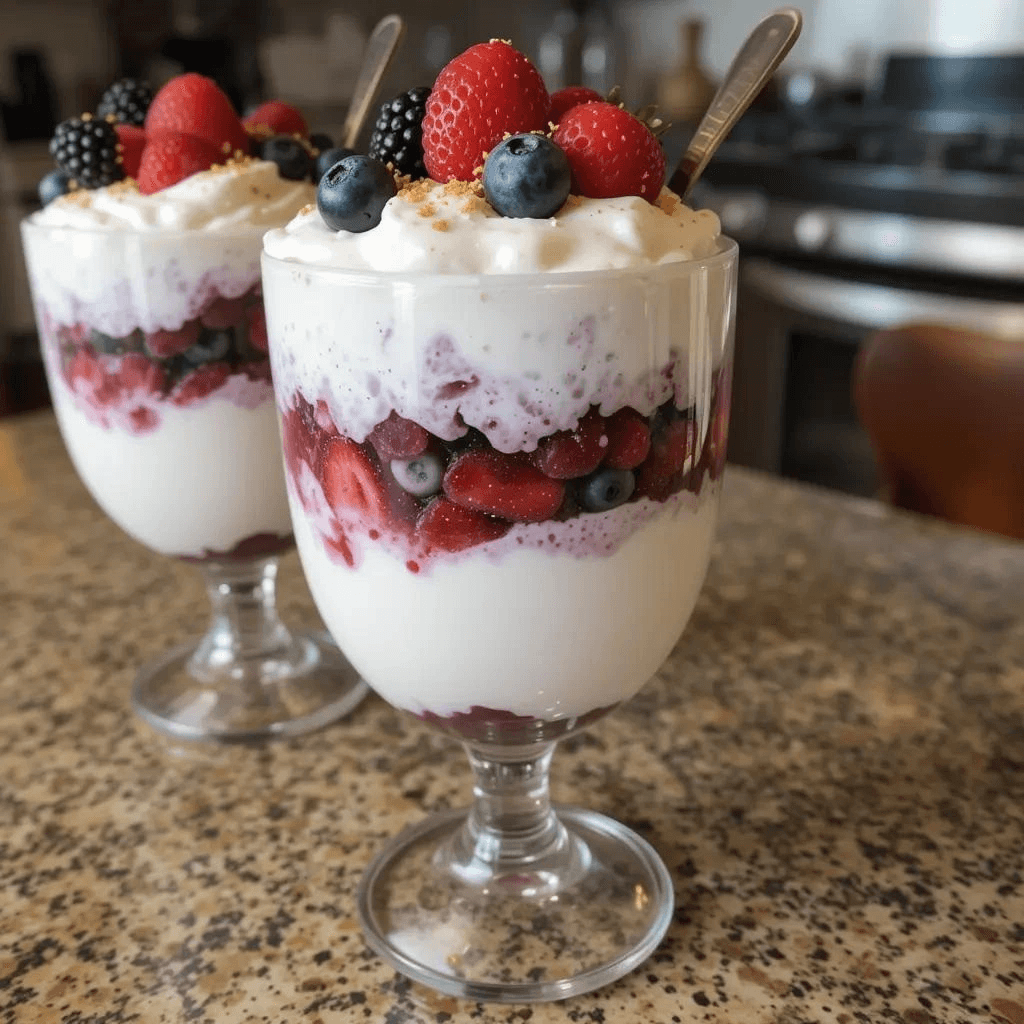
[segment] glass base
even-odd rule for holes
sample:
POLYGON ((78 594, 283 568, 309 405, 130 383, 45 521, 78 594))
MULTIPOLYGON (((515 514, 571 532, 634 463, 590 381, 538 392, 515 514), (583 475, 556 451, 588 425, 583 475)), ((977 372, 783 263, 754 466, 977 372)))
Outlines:
POLYGON ((476 869, 457 852, 464 847, 466 809, 436 814, 399 835, 372 862, 359 885, 358 908, 367 943, 400 972, 443 993, 475 1001, 522 1003, 560 1000, 597 989, 632 971, 654 951, 670 924, 675 909, 672 879, 655 850, 641 837, 614 820, 594 812, 564 808, 556 811, 571 847, 570 870, 553 875, 534 870, 516 874, 494 874, 477 860, 476 869))
POLYGON ((225 658, 219 663, 201 655, 203 639, 174 648, 138 672, 132 691, 132 706, 139 716, 156 729, 177 739, 237 742, 298 735, 316 730, 348 714, 367 694, 367 686, 327 634, 291 634, 289 644, 269 655, 225 658))

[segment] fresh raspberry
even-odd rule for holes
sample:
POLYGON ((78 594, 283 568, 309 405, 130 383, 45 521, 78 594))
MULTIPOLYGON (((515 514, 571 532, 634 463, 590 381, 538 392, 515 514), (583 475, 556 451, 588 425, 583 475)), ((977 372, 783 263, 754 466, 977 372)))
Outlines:
POLYGON ((608 445, 605 451, 604 464, 612 469, 632 470, 644 462, 650 450, 651 438, 650 429, 646 419, 633 409, 626 407, 619 410, 606 421, 605 428, 608 440, 608 445))
POLYGON ((566 152, 573 172, 574 191, 591 198, 607 198, 627 196, 640 196, 653 203, 658 197, 664 181, 666 164, 665 155, 658 141, 645 124, 624 109, 605 102, 592 102, 575 107, 564 116, 553 136, 554 141, 566 152))
POLYGON ((670 423, 652 439, 650 454, 643 464, 637 469, 635 495, 663 502, 678 488, 678 477, 696 451, 696 424, 691 420, 677 420, 670 423))
POLYGON ((411 459, 423 453, 427 448, 429 436, 424 428, 412 421, 404 418, 392 411, 387 419, 376 425, 370 433, 369 440, 383 461, 389 461, 393 459, 411 459))
POLYGON ((561 431, 542 440, 530 459, 546 476, 556 479, 571 479, 588 475, 600 465, 605 454, 608 442, 605 436, 604 422, 595 407, 582 418, 574 431, 561 431))
POLYGON ((215 362, 203 365, 183 378, 171 392, 171 400, 175 405, 183 407, 194 404, 208 397, 220 388, 225 383, 231 372, 227 364, 223 362, 215 362))
POLYGON ((87 347, 78 350, 68 364, 66 373, 69 385, 72 391, 90 404, 101 408, 110 406, 119 400, 120 389, 116 377, 107 374, 100 361, 92 350, 87 347))
POLYGON ((303 138, 309 138, 309 125, 300 111, 292 105, 279 100, 271 100, 262 104, 242 121, 243 126, 249 131, 255 134, 284 135, 297 135, 303 138))
POLYGON ((143 150, 146 143, 146 134, 143 128, 136 125, 122 122, 114 125, 114 129, 118 137, 123 170, 126 176, 136 178, 138 174, 143 150))
POLYGON ((548 117, 549 122, 557 125, 566 112, 579 105, 591 102, 604 102, 604 98, 594 90, 581 86, 572 86, 560 90, 552 94, 550 98, 550 107, 548 117))
POLYGON ((269 346, 264 307, 261 301, 247 307, 246 316, 248 327, 248 342, 254 349, 267 353, 269 346))
POLYGON ((246 321, 246 295, 234 298, 216 297, 200 314, 200 320, 204 327, 219 329, 232 327, 246 321))
POLYGON ((118 375, 123 391, 135 399, 155 396, 161 394, 166 384, 166 373, 162 367, 152 362, 140 353, 134 352, 123 356, 120 363, 118 375))
POLYGON ((213 80, 195 73, 186 73, 171 80, 158 91, 150 106, 145 119, 145 129, 149 135, 176 133, 193 136, 207 141, 217 149, 220 162, 238 151, 249 153, 249 138, 230 101, 213 80))
POLYGON ((198 320, 193 320, 184 324, 176 331, 157 331, 149 333, 145 337, 146 347, 151 354, 157 358, 170 358, 187 350, 198 340, 201 326, 198 320))
POLYGON ((389 520, 389 509, 386 486, 379 468, 361 446, 350 439, 338 436, 330 439, 323 451, 320 475, 325 497, 329 505, 337 512, 344 510, 355 512, 373 522, 384 523, 389 520))
POLYGON ((183 134, 150 134, 143 151, 137 178, 138 192, 148 195, 169 187, 190 176, 223 161, 224 157, 218 147, 203 139, 183 134))
POLYGON ((416 526, 416 533, 429 549, 455 552, 499 538, 511 529, 511 523, 477 511, 468 510, 442 496, 432 501, 419 517, 416 526))
POLYGON ((437 181, 471 180, 477 167, 483 165, 484 157, 505 135, 547 130, 549 98, 541 76, 527 58, 503 41, 493 40, 472 47, 452 60, 439 74, 427 103, 422 129, 424 162, 429 175, 437 181))
POLYGON ((444 494, 463 508, 487 513, 517 522, 540 522, 551 518, 561 505, 564 495, 564 484, 559 480, 552 480, 523 458, 490 450, 481 449, 468 451, 454 460, 447 469, 443 482, 444 494))

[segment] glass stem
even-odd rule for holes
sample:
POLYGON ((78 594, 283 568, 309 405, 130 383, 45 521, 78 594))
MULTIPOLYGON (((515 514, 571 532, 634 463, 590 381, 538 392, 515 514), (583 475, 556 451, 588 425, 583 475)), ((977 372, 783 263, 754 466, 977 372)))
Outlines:
POLYGON ((570 837, 552 809, 549 790, 549 769, 555 745, 550 743, 503 751, 467 744, 467 750, 474 776, 474 802, 457 842, 456 860, 466 866, 475 865, 474 873, 484 872, 493 876, 534 873, 539 871, 560 873, 575 858, 570 837))
POLYGON ((201 675, 204 669, 221 673, 232 666, 239 666, 238 676, 249 675, 241 669, 245 664, 285 655, 294 641, 291 635, 278 616, 276 598, 277 559, 272 558, 237 563, 206 563, 202 566, 212 610, 210 627, 190 661, 194 673, 201 675))

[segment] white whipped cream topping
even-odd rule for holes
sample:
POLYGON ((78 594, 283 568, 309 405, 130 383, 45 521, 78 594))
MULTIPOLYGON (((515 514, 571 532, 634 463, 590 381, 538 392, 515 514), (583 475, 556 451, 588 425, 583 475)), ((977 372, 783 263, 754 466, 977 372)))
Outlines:
POLYGON ((264 248, 272 257, 311 264, 359 270, 453 274, 513 274, 635 268, 703 258, 716 251, 720 230, 719 218, 710 210, 694 211, 682 204, 675 194, 664 188, 656 205, 638 197, 599 199, 572 197, 555 216, 547 219, 501 217, 483 200, 469 193, 464 182, 447 186, 420 181, 387 202, 379 226, 362 233, 330 230, 315 209, 302 212, 283 229, 271 231, 265 238, 264 248))
POLYGON ((167 188, 150 195, 143 195, 129 182, 93 190, 83 190, 58 198, 32 217, 36 224, 54 227, 142 231, 168 231, 197 230, 213 232, 254 229, 265 230, 285 223, 305 206, 315 201, 316 191, 312 183, 291 181, 281 178, 274 163, 261 160, 247 160, 199 172, 167 188))

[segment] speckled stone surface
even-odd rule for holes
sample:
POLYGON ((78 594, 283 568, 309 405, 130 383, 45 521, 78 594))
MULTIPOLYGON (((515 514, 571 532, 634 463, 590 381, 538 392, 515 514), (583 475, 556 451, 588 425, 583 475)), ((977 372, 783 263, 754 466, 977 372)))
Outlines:
MULTIPOLYGON (((554 796, 616 815, 649 839, 668 863, 678 892, 675 922, 660 950, 636 974, 592 995, 544 1007, 462 1005, 404 982, 364 947, 352 900, 360 871, 385 839, 431 810, 467 801, 469 773, 457 746, 371 697, 347 721, 302 740, 215 752, 175 753, 135 722, 127 704, 134 666, 203 627, 204 597, 195 571, 142 550, 107 522, 76 479, 48 414, 0 424, 0 1022, 388 1022, 574 1022, 780 1024, 879 1021, 1024 1023, 1024 548, 730 469, 713 568, 690 627, 666 667, 631 704, 561 747, 554 768, 554 796)), ((293 623, 314 616, 294 555, 282 566, 282 606, 293 623)))

